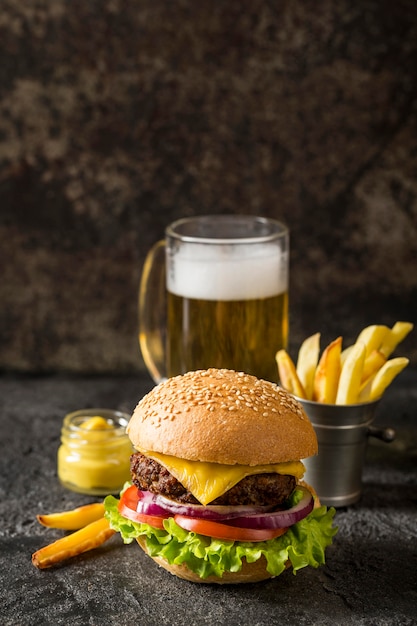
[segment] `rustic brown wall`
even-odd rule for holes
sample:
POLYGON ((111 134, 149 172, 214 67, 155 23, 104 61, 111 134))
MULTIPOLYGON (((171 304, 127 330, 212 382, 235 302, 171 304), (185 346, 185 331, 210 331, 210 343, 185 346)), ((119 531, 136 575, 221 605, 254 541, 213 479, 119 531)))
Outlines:
MULTIPOLYGON (((286 221, 292 230, 291 343, 293 351, 304 336, 319 329, 329 339, 341 333, 351 340, 365 323, 417 319, 417 10, 414 2, 303 0, 231 0, 224 2, 181 0, 3 0, 0 19, 0 369, 31 371, 133 371, 143 367, 137 346, 136 293, 144 256, 172 219, 191 214, 242 212, 272 216, 286 221)), ((416 331, 402 349, 417 362, 416 331)))

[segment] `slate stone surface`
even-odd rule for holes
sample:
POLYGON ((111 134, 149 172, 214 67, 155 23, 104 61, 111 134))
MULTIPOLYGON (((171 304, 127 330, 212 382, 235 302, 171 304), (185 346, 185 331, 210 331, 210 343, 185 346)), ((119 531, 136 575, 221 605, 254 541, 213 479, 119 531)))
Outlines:
MULTIPOLYGON (((293 351, 308 334, 319 331, 329 340, 342 333, 351 341, 366 323, 416 319, 417 161, 417 8, 413 0, 370 0, 366 2, 231 0, 227 2, 143 0, 2 0, 0 32, 0 370, 132 373, 144 369, 137 345, 136 292, 145 254, 173 219, 188 215, 240 212, 281 218, 291 228, 291 347, 293 351)), ((417 338, 411 337, 406 352, 416 361, 417 338)))
POLYGON ((196 625, 265 626, 280 624, 284 626, 384 626, 417 624, 417 438, 416 413, 417 399, 416 370, 405 371, 386 394, 379 408, 376 423, 397 428, 397 439, 390 445, 371 439, 366 460, 362 500, 352 507, 339 509, 336 516, 339 531, 327 554, 327 564, 318 570, 302 570, 294 577, 289 571, 279 578, 265 583, 224 587, 192 584, 175 578, 159 568, 134 545, 124 546, 116 535, 101 548, 52 569, 40 571, 33 567, 30 556, 33 552, 61 535, 60 531, 48 530, 36 523, 35 514, 66 509, 92 501, 89 497, 75 494, 61 487, 56 477, 56 454, 63 415, 74 409, 96 406, 132 411, 137 401, 152 385, 146 376, 117 377, 21 376, 4 375, 0 377, 0 553, 1 623, 5 626, 65 625, 124 626, 196 625))

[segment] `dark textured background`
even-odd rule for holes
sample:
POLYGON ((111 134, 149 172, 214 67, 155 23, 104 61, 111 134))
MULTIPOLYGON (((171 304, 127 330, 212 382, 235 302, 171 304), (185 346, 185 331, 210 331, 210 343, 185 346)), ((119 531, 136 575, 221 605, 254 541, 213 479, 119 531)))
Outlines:
MULTIPOLYGON (((223 2, 183 0, 0 0, 0 368, 26 371, 133 372, 143 367, 137 344, 136 291, 145 254, 170 220, 186 215, 239 212, 272 216, 287 222, 291 230, 291 351, 306 335, 319 330, 329 339, 341 333, 351 340, 366 323, 392 323, 398 319, 417 320, 417 6, 414 2, 375 0, 361 2, 242 0, 223 2)), ((416 332, 405 342, 402 352, 417 362, 416 332)))

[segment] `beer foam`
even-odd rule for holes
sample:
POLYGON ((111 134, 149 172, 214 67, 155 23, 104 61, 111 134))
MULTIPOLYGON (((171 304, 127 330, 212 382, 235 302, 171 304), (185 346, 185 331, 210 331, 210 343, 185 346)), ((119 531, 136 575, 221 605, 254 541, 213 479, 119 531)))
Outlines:
POLYGON ((275 247, 255 246, 211 246, 194 244, 182 246, 180 250, 168 258, 167 287, 168 291, 176 295, 188 298, 208 300, 221 300, 225 301, 254 299, 272 297, 287 291, 288 285, 288 253, 283 253, 275 247))

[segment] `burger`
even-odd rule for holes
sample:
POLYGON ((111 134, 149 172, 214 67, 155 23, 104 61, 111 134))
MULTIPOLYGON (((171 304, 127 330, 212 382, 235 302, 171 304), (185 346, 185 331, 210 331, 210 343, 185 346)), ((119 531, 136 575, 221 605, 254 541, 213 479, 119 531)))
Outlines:
POLYGON ((244 373, 223 369, 207 369, 173 377, 158 385, 140 400, 126 428, 135 450, 131 457, 131 482, 126 485, 119 499, 109 495, 105 500, 106 516, 112 528, 119 532, 126 544, 136 540, 143 550, 158 564, 178 577, 194 582, 223 583, 255 582, 278 576, 290 567, 294 573, 307 566, 317 567, 325 563, 325 551, 337 529, 333 525, 334 510, 321 506, 313 490, 302 482, 304 467, 301 459, 317 454, 317 439, 313 428, 300 404, 288 393, 277 385, 244 373))

